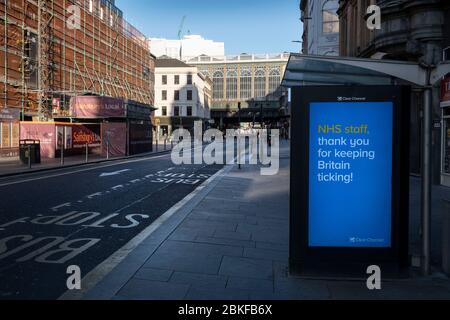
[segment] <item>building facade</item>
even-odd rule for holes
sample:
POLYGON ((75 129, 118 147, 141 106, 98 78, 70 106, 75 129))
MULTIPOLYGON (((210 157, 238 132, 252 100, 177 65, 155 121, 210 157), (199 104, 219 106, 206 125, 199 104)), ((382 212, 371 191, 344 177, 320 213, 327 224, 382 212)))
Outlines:
POLYGON ((194 126, 194 121, 201 121, 206 127, 210 119, 210 110, 212 86, 211 80, 198 72, 198 69, 194 66, 190 66, 179 60, 164 57, 156 60, 155 77, 155 105, 157 109, 155 112, 155 123, 157 127, 156 135, 160 138, 170 136, 175 129, 182 128, 192 130, 194 126))
POLYGON ((174 59, 185 60, 202 55, 213 56, 225 56, 225 50, 224 43, 205 39, 199 35, 188 35, 179 40, 174 40, 158 38, 151 38, 149 42, 151 53, 157 57, 166 56, 174 59))
MULTIPOLYGON (((442 147, 441 176, 441 182, 443 185, 450 186, 450 76, 448 76, 441 82, 441 99, 442 129, 442 134, 441 143, 442 147)), ((444 23, 444 32, 443 49, 444 47, 443 59, 450 62, 450 23, 444 23)), ((450 3, 444 3, 444 21, 449 22, 450 20, 450 3)))
POLYGON ((42 0, 38 1, 26 0, 7 0, 0 3, 0 83, 2 88, 0 97, 1 149, 0 154, 17 155, 19 142, 18 120, 27 120, 52 121, 56 118, 69 117, 69 105, 72 97, 83 95, 95 95, 132 100, 150 107, 154 99, 154 58, 149 51, 147 38, 126 21, 121 10, 116 7, 114 0, 42 0))
POLYGON ((213 86, 211 110, 211 115, 217 127, 222 127, 227 124, 237 123, 237 114, 239 103, 242 109, 241 120, 248 122, 260 121, 261 116, 260 112, 262 108, 264 116, 275 120, 283 114, 283 109, 287 105, 286 91, 280 87, 281 82, 290 54, 240 54, 242 55, 216 57, 200 56, 186 60, 187 64, 197 67, 200 73, 212 79, 213 86))
MULTIPOLYGON (((399 0, 341 0, 338 12, 340 20, 340 55, 345 56, 352 56, 379 59, 388 59, 419 62, 425 65, 435 65, 444 59, 445 35, 448 30, 448 1, 434 0, 417 0, 413 1, 399 0), (369 30, 366 22, 368 5, 377 4, 381 10, 381 30, 369 30)), ((412 100, 410 113, 411 117, 411 152, 410 156, 411 172, 419 175, 421 171, 421 149, 423 96, 420 88, 413 88, 412 100)), ((440 104, 440 87, 435 87, 433 91, 433 174, 435 183, 441 183, 444 159, 442 150, 443 126, 442 112, 440 104)), ((396 83, 402 84, 401 80, 396 83)))
POLYGON ((304 54, 319 55, 326 55, 335 56, 339 55, 339 18, 337 14, 337 11, 339 7, 339 0, 300 0, 301 19, 303 24, 302 46, 304 54))

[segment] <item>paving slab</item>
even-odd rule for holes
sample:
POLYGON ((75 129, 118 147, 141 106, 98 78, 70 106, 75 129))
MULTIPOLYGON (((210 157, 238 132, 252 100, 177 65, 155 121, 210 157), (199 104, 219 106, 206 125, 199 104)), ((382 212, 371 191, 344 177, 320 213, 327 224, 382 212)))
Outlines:
MULTIPOLYGON (((421 278, 415 275, 402 281, 383 281, 381 291, 369 291, 364 280, 357 281, 302 278, 289 274, 288 262, 289 246, 289 146, 284 144, 281 149, 280 172, 274 176, 261 176, 259 167, 244 165, 241 170, 231 166, 200 194, 201 198, 193 198, 194 203, 180 209, 180 213, 161 226, 159 231, 142 244, 155 248, 150 251, 140 249, 123 263, 123 267, 133 270, 132 274, 116 269, 110 274, 103 288, 114 280, 124 282, 112 299, 174 299, 203 300, 253 300, 356 299, 450 299, 450 279, 445 276, 421 278)), ((417 251, 416 234, 420 213, 417 200, 420 182, 413 178, 411 182, 411 208, 412 252, 417 251)), ((439 189, 438 196, 450 195, 450 189, 439 189)))

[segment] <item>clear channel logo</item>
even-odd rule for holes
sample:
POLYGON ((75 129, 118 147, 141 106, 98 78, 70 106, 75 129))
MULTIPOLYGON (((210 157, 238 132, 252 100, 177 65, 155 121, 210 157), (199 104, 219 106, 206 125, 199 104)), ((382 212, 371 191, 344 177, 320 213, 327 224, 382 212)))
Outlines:
POLYGON ((382 243, 386 240, 385 239, 381 239, 365 238, 354 237, 350 237, 349 240, 350 243, 382 243))

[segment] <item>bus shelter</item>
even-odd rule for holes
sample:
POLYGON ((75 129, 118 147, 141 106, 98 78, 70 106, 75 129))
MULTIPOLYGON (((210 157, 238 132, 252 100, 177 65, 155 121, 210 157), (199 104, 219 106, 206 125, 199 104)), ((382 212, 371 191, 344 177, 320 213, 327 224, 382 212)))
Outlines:
POLYGON ((421 268, 424 276, 430 273, 431 212, 432 169, 432 88, 442 80, 450 71, 450 62, 443 62, 437 65, 429 65, 421 63, 387 60, 307 55, 292 53, 289 59, 282 83, 284 87, 291 88, 309 86, 332 86, 340 85, 347 86, 406 85, 410 85, 423 92, 422 143, 421 149, 422 165, 421 176, 422 180, 421 195, 421 215, 422 237, 421 268))

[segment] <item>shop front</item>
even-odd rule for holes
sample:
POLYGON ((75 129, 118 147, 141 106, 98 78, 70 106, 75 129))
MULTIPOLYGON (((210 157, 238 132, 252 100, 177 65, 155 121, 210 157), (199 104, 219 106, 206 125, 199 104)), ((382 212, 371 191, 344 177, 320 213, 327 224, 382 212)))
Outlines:
POLYGON ((0 108, 0 158, 8 158, 17 157, 19 154, 19 128, 20 110, 12 108, 0 108))
POLYGON ((152 134, 151 113, 154 108, 130 100, 96 96, 79 96, 71 99, 70 116, 57 118, 57 122, 20 122, 20 139, 31 139, 40 141, 42 158, 59 158, 63 153, 65 157, 86 154, 86 150, 91 154, 101 155, 105 157, 114 157, 138 154, 152 151, 152 134))
POLYGON ((101 148, 102 155, 117 156, 133 155, 152 151, 152 133, 151 112, 155 109, 150 106, 142 104, 132 100, 97 96, 78 96, 71 99, 71 120, 75 122, 96 122, 100 124, 101 148))
POLYGON ((442 123, 442 152, 441 175, 441 183, 442 185, 450 187, 450 77, 448 77, 442 81, 441 86, 441 101, 442 123))

